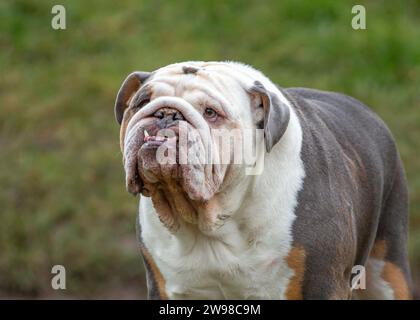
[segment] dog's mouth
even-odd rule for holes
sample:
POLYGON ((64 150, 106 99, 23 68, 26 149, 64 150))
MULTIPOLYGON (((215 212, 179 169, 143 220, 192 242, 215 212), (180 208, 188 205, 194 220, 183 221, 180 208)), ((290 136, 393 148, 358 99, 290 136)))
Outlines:
POLYGON ((181 167, 179 161, 179 143, 178 126, 171 126, 170 128, 160 129, 155 125, 149 126, 148 129, 144 129, 143 135, 138 138, 143 140, 138 150, 133 150, 137 155, 137 172, 142 181, 143 186, 141 192, 145 196, 150 196, 152 191, 160 184, 168 183, 168 179, 172 179, 181 182, 183 177, 181 167))
POLYGON ((157 147, 161 146, 164 142, 166 142, 168 138, 167 137, 157 136, 152 136, 146 135, 144 138, 144 145, 145 145, 149 147, 157 147))
POLYGON ((223 173, 220 166, 212 164, 204 155, 208 152, 206 142, 210 141, 210 135, 203 139, 203 133, 197 130, 198 125, 188 119, 178 120, 163 129, 159 119, 149 114, 139 119, 127 129, 124 146, 124 163, 126 174, 126 184, 129 192, 136 195, 140 193, 144 196, 150 197, 161 221, 172 231, 180 225, 180 218, 185 222, 204 225, 214 225, 218 212, 211 200, 220 187, 223 180, 223 173), (213 212, 209 215, 199 214, 211 205, 213 212))

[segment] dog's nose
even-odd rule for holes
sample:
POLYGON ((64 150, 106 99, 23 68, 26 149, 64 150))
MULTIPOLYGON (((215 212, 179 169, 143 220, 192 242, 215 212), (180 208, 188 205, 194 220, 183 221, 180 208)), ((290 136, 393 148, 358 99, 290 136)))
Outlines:
POLYGON ((184 118, 181 112, 175 109, 171 108, 161 108, 154 113, 154 117, 158 118, 157 126, 161 129, 169 127, 173 123, 178 120, 184 120, 184 118))

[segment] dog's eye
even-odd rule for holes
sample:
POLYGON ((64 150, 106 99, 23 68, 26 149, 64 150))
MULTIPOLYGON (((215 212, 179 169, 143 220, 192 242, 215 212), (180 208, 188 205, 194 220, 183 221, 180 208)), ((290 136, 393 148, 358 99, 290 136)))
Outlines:
POLYGON ((206 108, 204 112, 204 117, 210 120, 212 120, 216 119, 218 114, 217 113, 214 109, 210 108, 206 108))
POLYGON ((142 100, 137 104, 133 107, 137 109, 138 109, 142 107, 150 102, 150 99, 144 99, 142 100))

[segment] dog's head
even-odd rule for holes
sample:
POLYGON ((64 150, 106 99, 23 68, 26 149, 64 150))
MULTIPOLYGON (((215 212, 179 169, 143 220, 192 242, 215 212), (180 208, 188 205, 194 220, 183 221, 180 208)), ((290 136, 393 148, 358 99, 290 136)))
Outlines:
POLYGON ((203 62, 186 62, 167 66, 150 73, 146 72, 133 72, 124 81, 118 93, 115 105, 115 116, 121 126, 120 135, 120 144, 123 155, 127 190, 134 194, 141 193, 145 196, 150 196, 162 222, 170 229, 175 229, 179 224, 179 218, 188 223, 199 223, 204 228, 210 228, 220 224, 224 218, 219 202, 215 201, 216 195, 243 175, 244 161, 237 161, 235 151, 243 153, 243 145, 254 141, 255 135, 243 135, 244 130, 262 129, 264 135, 265 145, 267 153, 278 142, 285 131, 289 120, 289 108, 278 93, 278 89, 262 74, 249 67, 235 63, 203 62))

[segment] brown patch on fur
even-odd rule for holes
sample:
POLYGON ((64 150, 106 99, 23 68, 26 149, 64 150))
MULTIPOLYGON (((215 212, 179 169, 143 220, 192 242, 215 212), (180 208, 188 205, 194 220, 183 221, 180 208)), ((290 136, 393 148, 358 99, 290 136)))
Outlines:
POLYGON ((160 299, 165 300, 169 299, 168 298, 165 287, 166 286, 166 282, 163 276, 154 261, 147 249, 142 243, 140 246, 141 250, 146 263, 149 267, 149 271, 152 273, 152 277, 156 284, 156 285, 160 299))
POLYGON ((388 283, 393 290, 394 298, 398 300, 404 300, 411 299, 411 295, 405 277, 400 268, 393 263, 385 260, 387 252, 387 245, 385 240, 377 240, 374 245, 370 253, 370 257, 384 261, 384 266, 381 274, 381 278, 388 283))
POLYGON ((303 281, 305 272, 305 262, 306 256, 305 249, 301 246, 294 246, 290 251, 286 259, 288 266, 295 272, 289 283, 285 293, 286 299, 291 300, 303 300, 302 285, 303 281))
POLYGON ((374 244, 373 248, 371 249, 370 256, 372 258, 383 260, 384 260, 387 250, 387 246, 385 240, 377 240, 374 244))
POLYGON ((382 272, 381 277, 387 282, 388 282, 393 290, 395 300, 407 300, 411 299, 411 295, 404 275, 399 267, 394 264, 390 262, 386 261, 382 272))

